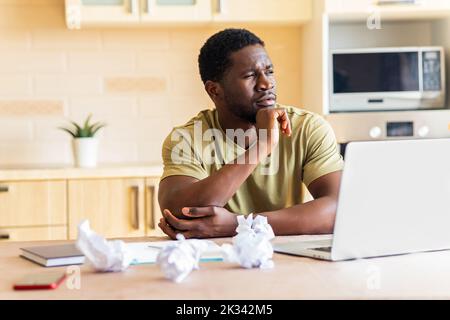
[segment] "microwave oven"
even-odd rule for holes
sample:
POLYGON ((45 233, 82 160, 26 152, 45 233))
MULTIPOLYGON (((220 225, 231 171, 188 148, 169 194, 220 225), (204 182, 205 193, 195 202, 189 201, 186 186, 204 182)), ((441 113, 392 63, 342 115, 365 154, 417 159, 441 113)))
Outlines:
POLYGON ((438 109, 445 108, 446 91, 445 80, 445 66, 444 49, 440 47, 400 47, 396 48, 375 48, 332 50, 330 65, 330 102, 329 109, 330 113, 337 112, 357 112, 438 109))

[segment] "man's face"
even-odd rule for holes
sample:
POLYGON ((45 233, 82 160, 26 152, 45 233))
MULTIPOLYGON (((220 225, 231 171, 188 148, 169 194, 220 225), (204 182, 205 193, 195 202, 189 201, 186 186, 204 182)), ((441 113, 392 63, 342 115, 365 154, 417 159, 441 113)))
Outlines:
POLYGON ((233 114, 242 119, 252 123, 256 123, 256 113, 262 108, 274 107, 276 102, 276 85, 272 63, 265 49, 260 45, 250 45, 230 55, 231 65, 227 70, 220 84, 223 90, 223 99, 225 103, 225 107, 233 114))

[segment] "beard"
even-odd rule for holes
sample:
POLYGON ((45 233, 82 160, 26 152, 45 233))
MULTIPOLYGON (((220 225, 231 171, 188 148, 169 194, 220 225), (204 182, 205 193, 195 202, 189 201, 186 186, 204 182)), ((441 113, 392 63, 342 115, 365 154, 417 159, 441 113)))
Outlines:
POLYGON ((247 105, 233 101, 227 98, 225 98, 226 105, 230 106, 229 112, 238 118, 253 124, 256 124, 256 117, 258 110, 257 108, 251 105, 247 105))

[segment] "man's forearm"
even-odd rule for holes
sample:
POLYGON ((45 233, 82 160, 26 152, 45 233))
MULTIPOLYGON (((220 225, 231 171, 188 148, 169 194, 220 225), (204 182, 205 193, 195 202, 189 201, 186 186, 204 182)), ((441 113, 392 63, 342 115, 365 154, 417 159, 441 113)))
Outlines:
POLYGON ((337 202, 336 198, 326 196, 303 204, 271 212, 258 213, 258 215, 266 216, 276 235, 288 235, 311 234, 327 234, 333 232, 337 202))
POLYGON ((242 184, 253 172, 265 151, 260 145, 260 154, 257 154, 257 143, 231 163, 225 165, 219 170, 210 176, 204 179, 198 181, 185 187, 177 188, 174 192, 175 199, 171 201, 174 212, 178 213, 182 207, 193 207, 216 206, 223 207, 231 198, 242 184))

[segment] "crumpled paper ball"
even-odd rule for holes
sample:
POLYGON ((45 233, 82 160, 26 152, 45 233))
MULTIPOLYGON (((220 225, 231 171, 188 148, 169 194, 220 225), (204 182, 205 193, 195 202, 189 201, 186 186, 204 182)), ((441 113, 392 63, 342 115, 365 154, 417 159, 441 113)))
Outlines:
POLYGON ((254 219, 252 214, 249 214, 246 219, 244 216, 238 216, 238 226, 236 230, 237 234, 232 241, 233 245, 227 244, 222 245, 222 248, 226 261, 240 264, 243 268, 273 268, 274 264, 272 260, 273 252, 273 247, 270 241, 275 237, 273 230, 269 223, 267 221, 267 217, 262 216, 258 216, 254 219))
POLYGON ((88 262, 96 271, 103 272, 117 272, 125 270, 129 266, 132 261, 132 258, 127 251, 125 243, 121 240, 116 240, 108 241, 103 237, 99 235, 90 229, 89 220, 83 220, 78 226, 78 237, 76 242, 76 246, 84 255, 88 262))
POLYGON ((177 239, 179 241, 168 245, 161 249, 161 250, 157 257, 157 263, 163 272, 165 277, 177 283, 179 283, 185 279, 193 270, 199 269, 199 263, 201 254, 207 249, 208 245, 206 241, 193 239, 187 241, 182 234, 177 234, 177 239))

